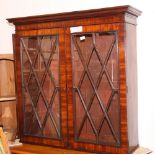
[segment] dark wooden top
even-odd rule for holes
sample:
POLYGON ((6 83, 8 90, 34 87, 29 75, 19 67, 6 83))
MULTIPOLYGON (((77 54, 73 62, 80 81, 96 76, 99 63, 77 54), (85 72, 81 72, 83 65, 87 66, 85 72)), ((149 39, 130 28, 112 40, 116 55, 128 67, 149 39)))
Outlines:
POLYGON ((79 11, 67 12, 63 13, 51 14, 42 15, 32 16, 25 17, 11 18, 7 19, 8 21, 9 22, 14 24, 15 25, 29 24, 38 23, 54 21, 64 21, 74 19, 80 19, 94 17, 101 17, 109 15, 123 14, 127 13, 134 16, 138 17, 141 13, 142 12, 138 10, 133 7, 129 6, 130 5, 127 5, 123 6, 109 7, 107 8, 95 9, 79 11))

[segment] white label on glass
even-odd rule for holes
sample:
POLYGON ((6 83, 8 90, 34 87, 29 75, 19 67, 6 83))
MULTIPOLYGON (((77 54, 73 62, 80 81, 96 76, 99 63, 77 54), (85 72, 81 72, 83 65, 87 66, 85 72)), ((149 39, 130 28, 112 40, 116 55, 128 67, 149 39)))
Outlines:
POLYGON ((71 27, 70 29, 71 33, 82 32, 82 26, 77 26, 79 27, 71 27))
POLYGON ((85 36, 81 36, 80 39, 81 41, 85 40, 85 36))

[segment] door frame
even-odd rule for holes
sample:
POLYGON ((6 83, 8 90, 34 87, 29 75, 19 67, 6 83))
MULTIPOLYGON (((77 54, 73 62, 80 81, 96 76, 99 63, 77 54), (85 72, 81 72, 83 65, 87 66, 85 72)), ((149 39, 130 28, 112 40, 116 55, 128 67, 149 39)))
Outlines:
MULTIPOLYGON (((110 153, 114 152, 115 153, 125 153, 127 152, 128 144, 127 121, 127 113, 126 108, 127 110, 126 99, 126 85, 125 58, 125 46, 124 48, 125 41, 124 37, 125 32, 123 23, 119 23, 117 24, 110 24, 90 25, 82 26, 82 30, 79 34, 83 33, 104 32, 115 31, 117 32, 118 46, 118 58, 119 64, 118 68, 119 76, 119 91, 120 111, 120 146, 113 146, 103 145, 88 143, 80 142, 76 142, 74 138, 74 131, 75 133, 74 126, 74 120, 73 115, 74 111, 73 106, 73 90, 72 92, 73 86, 72 67, 72 63, 71 42, 71 37, 72 33, 70 32, 70 28, 67 28, 65 33, 65 37, 66 43, 65 42, 66 56, 67 76, 67 92, 68 96, 67 100, 68 106, 68 121, 69 135, 68 133, 69 139, 69 144, 70 148, 78 150, 83 150, 92 152, 96 152, 100 153, 105 152, 110 153)), ((78 34, 78 31, 74 33, 78 34)))
POLYGON ((17 31, 17 34, 13 35, 13 45, 15 62, 16 82, 16 86, 17 106, 17 116, 18 121, 19 135, 21 142, 32 143, 47 145, 62 147, 68 146, 67 145, 68 138, 67 119, 67 102, 66 97, 67 99, 66 88, 66 62, 64 46, 65 46, 65 38, 64 29, 62 28, 54 28, 52 29, 48 29, 44 30, 40 29, 41 30, 21 31, 17 31), (61 140, 55 139, 36 137, 28 135, 24 135, 24 128, 23 122, 24 120, 23 111, 22 84, 22 79, 21 64, 20 45, 20 38, 22 37, 43 36, 43 35, 47 36, 52 35, 58 35, 59 41, 59 72, 60 98, 60 117, 61 115, 60 125, 61 131, 61 140))

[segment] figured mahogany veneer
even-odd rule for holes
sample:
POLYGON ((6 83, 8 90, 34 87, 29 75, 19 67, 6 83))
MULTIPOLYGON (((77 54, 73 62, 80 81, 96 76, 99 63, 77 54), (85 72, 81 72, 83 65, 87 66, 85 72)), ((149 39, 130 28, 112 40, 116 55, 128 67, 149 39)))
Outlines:
POLYGON ((15 24, 16 32, 13 36, 16 77, 16 86, 19 132, 21 142, 54 146, 69 149, 99 153, 129 153, 138 147, 137 96, 136 35, 136 19, 142 12, 130 6, 119 6, 115 7, 98 9, 63 13, 25 17, 6 19, 11 23, 15 24), (71 27, 75 27, 73 32, 71 32, 71 27))
POLYGON ((45 146, 36 145, 28 144, 21 144, 23 145, 15 146, 11 146, 10 148, 10 152, 13 154, 78 154, 83 153, 81 154, 86 154, 89 152, 82 152, 74 150, 63 149, 51 147, 45 146))

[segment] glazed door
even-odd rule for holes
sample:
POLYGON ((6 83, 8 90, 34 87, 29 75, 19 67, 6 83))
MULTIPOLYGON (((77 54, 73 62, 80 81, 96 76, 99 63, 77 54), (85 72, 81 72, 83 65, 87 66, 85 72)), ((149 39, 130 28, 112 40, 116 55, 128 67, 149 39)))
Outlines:
POLYGON ((46 31, 39 31, 36 33, 40 35, 31 34, 31 32, 26 35, 22 35, 18 36, 18 43, 21 49, 17 49, 16 56, 21 61, 16 61, 17 73, 18 79, 18 92, 19 115, 19 121, 20 137, 22 142, 27 142, 41 144, 46 144, 56 146, 65 146, 67 138, 67 119, 66 92, 65 65, 64 38, 64 34, 63 30, 57 30, 53 29, 46 31), (20 82, 22 83, 22 87, 20 88, 20 82), (21 90, 22 94, 19 94, 21 90), (20 62, 20 64, 17 63, 20 62))
POLYGON ((71 34, 72 75, 72 79, 73 83, 72 88, 72 102, 70 99, 69 108, 69 118, 71 123, 69 123, 70 129, 73 129, 70 132, 69 142, 72 148, 81 149, 91 151, 102 152, 105 145, 106 146, 120 147, 120 113, 119 90, 119 79, 118 52, 119 54, 118 45, 118 31, 112 28, 106 31, 99 26, 96 26, 96 31, 93 26, 85 26, 82 33, 75 33, 71 34))

